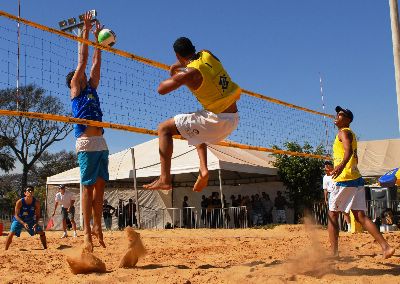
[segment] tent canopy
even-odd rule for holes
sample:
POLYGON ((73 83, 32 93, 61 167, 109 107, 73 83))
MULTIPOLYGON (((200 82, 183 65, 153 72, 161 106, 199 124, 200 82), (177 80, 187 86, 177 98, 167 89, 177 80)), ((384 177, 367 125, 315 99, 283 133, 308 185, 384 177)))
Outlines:
MULTIPOLYGON (((265 176, 277 176, 277 169, 272 166, 273 157, 269 153, 252 150, 246 150, 215 145, 209 145, 207 152, 207 157, 208 167, 210 171, 210 181, 214 180, 218 180, 218 174, 216 170, 222 170, 224 180, 237 180, 250 179, 265 176)), ((172 158, 171 173, 174 177, 173 183, 179 183, 192 182, 196 180, 199 167, 199 161, 196 148, 187 144, 187 141, 174 139, 174 150, 172 158)), ((139 181, 146 182, 153 177, 160 176, 159 140, 157 138, 133 147, 136 167, 136 176, 139 181)), ((109 168, 110 180, 129 180, 133 179, 133 168, 131 148, 129 148, 109 156, 109 168)), ((78 184, 80 181, 79 167, 72 169, 47 178, 47 184, 78 184)))
POLYGON ((362 141, 358 142, 358 153, 359 161, 358 166, 360 171, 363 176, 369 176, 371 177, 380 176, 391 170, 400 166, 400 139, 388 139, 386 140, 382 140, 362 141))

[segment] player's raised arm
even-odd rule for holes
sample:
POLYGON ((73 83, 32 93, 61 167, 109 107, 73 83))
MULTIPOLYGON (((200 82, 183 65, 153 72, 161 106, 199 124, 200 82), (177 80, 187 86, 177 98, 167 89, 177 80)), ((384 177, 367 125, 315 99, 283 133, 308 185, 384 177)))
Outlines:
POLYGON ((192 89, 195 84, 196 86, 196 79, 199 72, 195 69, 189 68, 184 68, 186 69, 181 69, 172 76, 169 78, 161 82, 157 90, 159 94, 164 95, 173 91, 177 89, 183 85, 187 85, 188 87, 192 89))
MULTIPOLYGON (((91 87, 97 89, 100 80, 101 60, 101 50, 95 47, 92 62, 92 67, 91 69, 89 83, 91 87)), ((95 37, 96 42, 98 42, 98 35, 100 31, 101 31, 103 27, 101 25, 99 21, 97 21, 95 31, 93 32, 95 37)))
MULTIPOLYGON (((78 64, 73 77, 71 81, 71 97, 75 97, 75 96, 79 95, 80 91, 81 81, 85 79, 85 71, 88 60, 88 44, 80 44, 79 54, 78 59, 78 64)), ((84 18, 84 24, 82 32, 82 38, 87 40, 89 37, 89 33, 92 27, 91 20, 92 16, 91 12, 86 12, 84 18)))

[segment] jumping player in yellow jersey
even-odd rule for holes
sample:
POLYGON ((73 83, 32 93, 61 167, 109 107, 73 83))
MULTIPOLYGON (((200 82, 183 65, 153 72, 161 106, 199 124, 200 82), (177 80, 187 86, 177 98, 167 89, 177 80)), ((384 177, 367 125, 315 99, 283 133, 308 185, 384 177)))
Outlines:
POLYGON ((384 258, 389 258, 393 255, 395 250, 386 241, 375 225, 365 214, 366 206, 364 182, 357 167, 358 160, 357 153, 357 142, 355 134, 350 128, 350 124, 353 120, 353 113, 349 110, 338 106, 335 108, 337 115, 334 123, 339 130, 334 142, 333 147, 334 170, 332 172, 332 176, 336 184, 332 191, 329 199, 328 230, 333 256, 338 256, 338 240, 339 234, 338 221, 339 213, 344 212, 349 213, 351 210, 356 220, 372 235, 382 248, 384 258))
POLYGON ((184 85, 188 87, 205 109, 191 114, 180 114, 161 123, 158 128, 159 142, 159 149, 161 164, 161 176, 153 182, 144 186, 144 188, 151 189, 168 190, 172 189, 170 170, 173 150, 173 143, 172 136, 180 134, 187 140, 190 145, 196 145, 200 162, 199 176, 192 190, 199 192, 207 185, 209 175, 207 165, 207 143, 215 144, 229 136, 237 127, 239 119, 236 101, 240 98, 241 90, 239 86, 233 82, 219 60, 210 51, 204 50, 197 53, 191 41, 187 38, 181 37, 176 40, 173 46, 178 61, 170 67, 170 78, 160 83, 158 91, 162 96, 184 85))

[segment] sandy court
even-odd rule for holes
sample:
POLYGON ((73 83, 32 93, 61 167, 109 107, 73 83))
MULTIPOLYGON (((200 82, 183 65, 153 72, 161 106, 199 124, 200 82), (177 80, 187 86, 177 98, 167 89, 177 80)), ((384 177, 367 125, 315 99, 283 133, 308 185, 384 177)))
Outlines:
MULTIPOLYGON (((219 230, 201 229, 147 230, 139 231, 148 253, 135 267, 130 269, 118 268, 118 264, 126 249, 125 233, 119 231, 105 232, 106 250, 96 245, 94 254, 106 263, 107 272, 102 274, 96 273, 85 275, 72 275, 65 257, 83 242, 83 237, 60 239, 61 232, 47 232, 49 250, 44 251, 37 236, 31 238, 23 231, 21 238, 15 238, 8 251, 0 250, 0 283, 162 283, 294 283, 400 283, 400 232, 386 233, 385 238, 398 250, 390 260, 382 260, 380 248, 367 233, 357 234, 342 233, 340 237, 340 260, 327 259, 328 246, 327 231, 323 229, 306 227, 302 225, 284 225, 269 229, 253 229, 219 230)), ((0 239, 3 247, 6 238, 4 234, 0 239)))

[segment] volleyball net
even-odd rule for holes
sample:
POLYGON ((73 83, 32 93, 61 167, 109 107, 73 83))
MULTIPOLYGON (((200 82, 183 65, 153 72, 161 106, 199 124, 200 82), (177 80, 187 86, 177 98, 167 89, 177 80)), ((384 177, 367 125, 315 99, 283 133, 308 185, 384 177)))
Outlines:
MULTIPOLYGON (((17 77, 19 86, 34 85, 44 89, 47 95, 57 98, 58 103, 64 106, 64 113, 39 113, 29 112, 9 106, 5 107, 0 104, 0 116, 20 116, 71 123, 79 123, 155 135, 159 123, 180 113, 188 113, 201 109, 201 106, 187 88, 181 88, 163 97, 156 92, 159 83, 169 77, 167 65, 117 49, 102 46, 67 33, 32 22, 0 11, 0 38, 2 42, 0 49, 0 89, 15 89, 17 77), (89 44, 89 58, 86 72, 90 72, 92 52, 94 47, 103 49, 100 84, 98 90, 103 112, 103 122, 88 121, 72 118, 70 110, 71 106, 69 90, 65 83, 66 74, 76 69, 78 58, 78 42, 89 44), (17 26, 20 22, 19 37, 17 26)), ((332 141, 334 136, 333 116, 284 102, 243 89, 242 96, 238 103, 240 122, 236 131, 226 141, 219 143, 226 146, 285 154, 324 158, 326 156, 274 150, 274 146, 284 148, 284 142, 308 143, 315 148, 322 144, 327 151, 331 148, 327 143, 332 141)), ((15 97, 16 103, 24 99, 24 95, 16 92, 15 97)), ((232 78, 240 85, 240 78, 232 78)))

